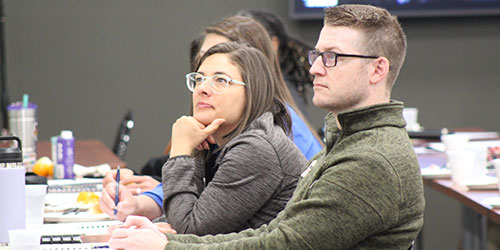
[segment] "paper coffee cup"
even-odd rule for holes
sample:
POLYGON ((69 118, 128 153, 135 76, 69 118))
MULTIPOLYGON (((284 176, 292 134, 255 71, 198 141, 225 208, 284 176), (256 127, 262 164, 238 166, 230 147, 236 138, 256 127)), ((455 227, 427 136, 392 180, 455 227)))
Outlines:
POLYGON ((45 200, 47 185, 25 185, 26 197, 26 225, 33 224, 43 224, 43 216, 45 205, 45 200))
POLYGON ((446 150, 447 159, 449 166, 451 170, 451 175, 453 183, 457 185, 464 181, 469 180, 473 178, 474 171, 475 155, 475 151, 469 150, 446 150))

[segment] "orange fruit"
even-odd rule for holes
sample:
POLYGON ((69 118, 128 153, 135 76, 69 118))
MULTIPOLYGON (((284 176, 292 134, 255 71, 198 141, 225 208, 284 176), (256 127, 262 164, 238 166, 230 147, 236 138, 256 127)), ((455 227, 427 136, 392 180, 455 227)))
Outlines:
POLYGON ((77 202, 82 204, 97 203, 98 203, 99 199, 99 196, 93 192, 89 192, 83 191, 84 192, 80 192, 77 198, 77 202))
POLYGON ((100 207, 99 203, 97 203, 93 205, 89 208, 90 213, 95 214, 101 214, 103 213, 101 209, 100 208, 100 207))
POLYGON ((40 176, 53 176, 54 165, 50 158, 44 156, 38 159, 33 166, 33 167, 32 171, 36 174, 40 176))

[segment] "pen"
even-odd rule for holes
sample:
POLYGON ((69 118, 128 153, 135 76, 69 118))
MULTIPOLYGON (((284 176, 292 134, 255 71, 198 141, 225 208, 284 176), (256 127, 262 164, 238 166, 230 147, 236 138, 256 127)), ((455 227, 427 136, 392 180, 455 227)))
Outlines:
POLYGON ((119 164, 117 168, 116 181, 116 187, 115 198, 115 202, 114 215, 118 214, 117 213, 117 209, 116 207, 119 201, 119 191, 120 175, 120 167, 119 164))

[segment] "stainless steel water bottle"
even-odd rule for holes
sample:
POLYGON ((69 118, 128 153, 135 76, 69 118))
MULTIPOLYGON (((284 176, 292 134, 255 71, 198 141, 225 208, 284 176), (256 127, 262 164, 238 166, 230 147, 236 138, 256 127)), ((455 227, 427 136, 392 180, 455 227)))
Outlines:
POLYGON ((7 107, 9 120, 9 127, 11 135, 16 136, 20 138, 22 142, 23 162, 25 168, 27 172, 31 172, 33 166, 36 161, 36 145, 38 137, 38 133, 37 128, 38 124, 37 119, 37 105, 32 103, 15 102, 17 103, 13 103, 7 107))

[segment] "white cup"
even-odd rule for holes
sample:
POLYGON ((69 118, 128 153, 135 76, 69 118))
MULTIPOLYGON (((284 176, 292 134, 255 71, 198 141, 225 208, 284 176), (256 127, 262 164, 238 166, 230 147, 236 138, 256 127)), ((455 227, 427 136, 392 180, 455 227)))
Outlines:
POLYGON ((469 142, 469 136, 464 134, 447 134, 441 136, 441 140, 445 146, 445 151, 452 150, 459 150, 464 148, 469 142))
POLYGON ((408 107, 403 109, 403 116, 407 124, 406 129, 412 131, 417 131, 420 129, 420 125, 418 123, 418 109, 416 108, 408 107))
POLYGON ((25 185, 26 197, 26 225, 33 224, 43 224, 43 216, 45 204, 45 198, 47 187, 47 185, 25 185))
POLYGON ((24 229, 17 229, 8 231, 9 237, 9 245, 11 250, 37 250, 39 249, 42 230, 38 228, 28 228, 24 229))
POLYGON ((468 144, 468 145, 464 147, 464 150, 471 150, 475 152, 474 169, 473 177, 476 178, 483 176, 487 174, 487 167, 486 169, 487 163, 487 148, 483 146, 474 146, 473 142, 468 144))
POLYGON ((476 152, 471 150, 446 150, 447 160, 451 170, 451 174, 452 180, 454 184, 459 184, 464 181, 472 179, 474 176, 474 167, 475 159, 476 152))
POLYGON ((499 180, 499 191, 500 189, 500 158, 499 158, 492 160, 492 164, 494 165, 496 172, 497 179, 499 180))

